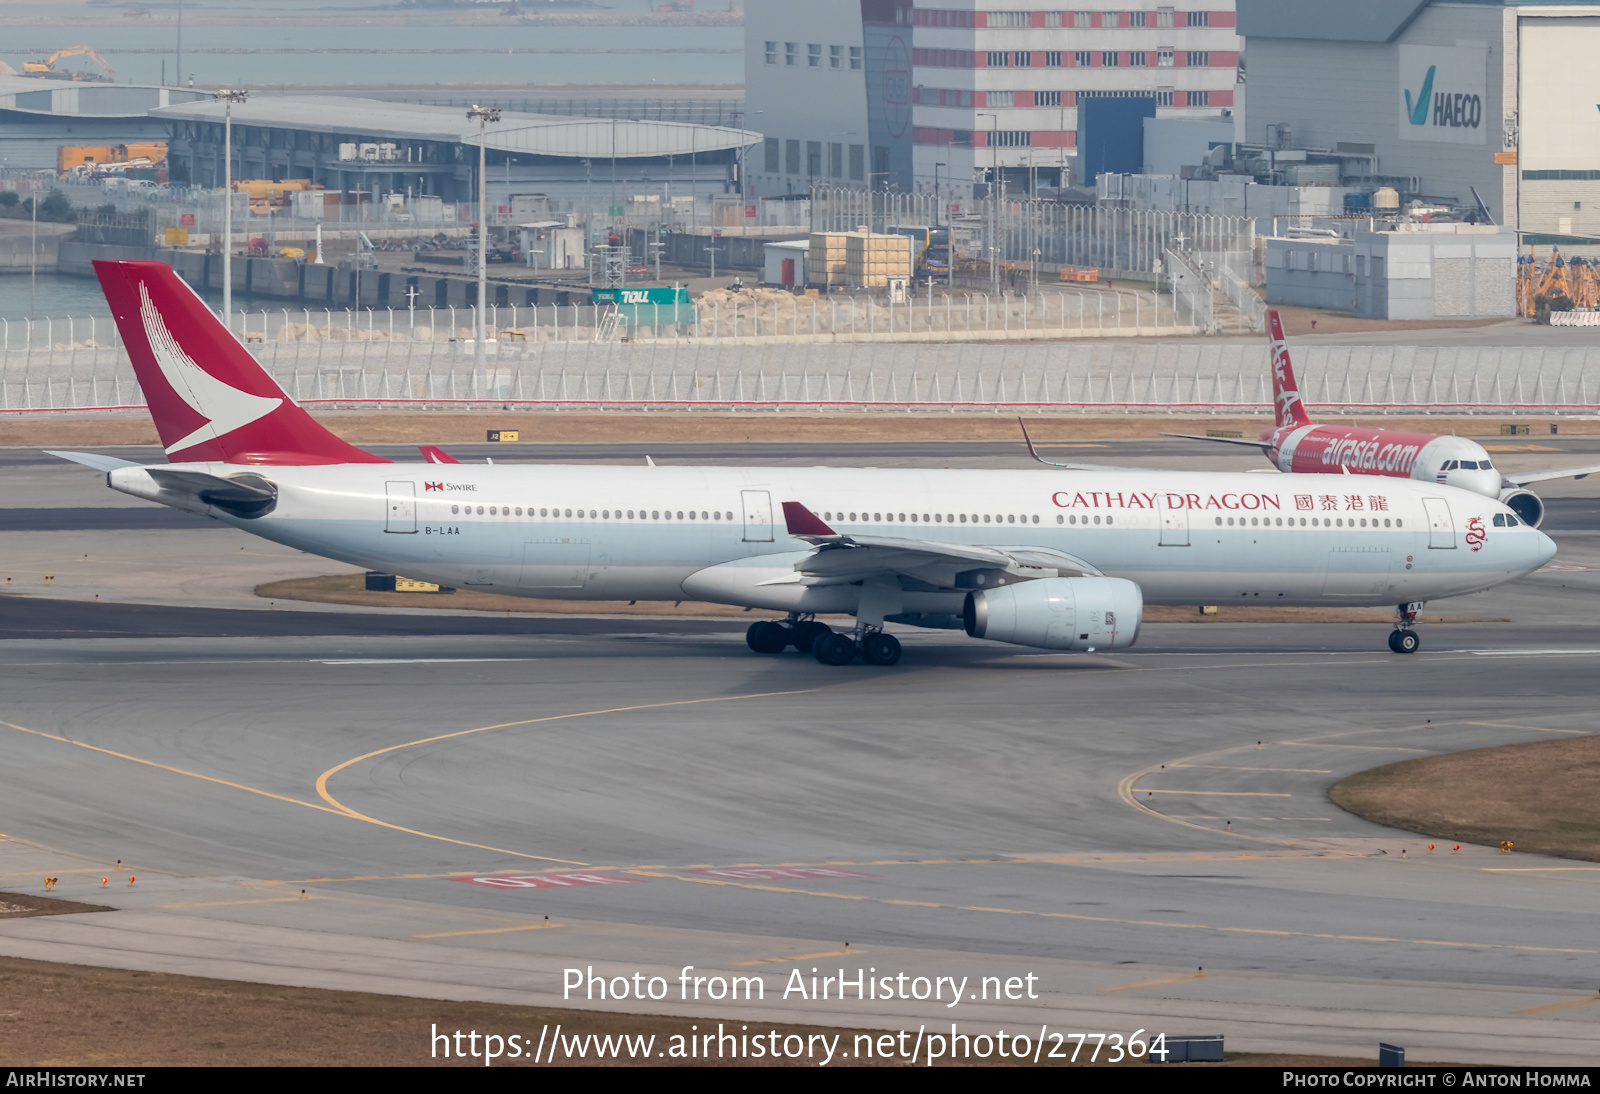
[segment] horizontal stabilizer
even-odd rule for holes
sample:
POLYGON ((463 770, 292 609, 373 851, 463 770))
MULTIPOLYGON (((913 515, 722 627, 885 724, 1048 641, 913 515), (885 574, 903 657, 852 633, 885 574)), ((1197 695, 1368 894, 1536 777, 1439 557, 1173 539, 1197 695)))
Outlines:
POLYGON ((136 462, 99 454, 51 450, 44 450, 48 454, 104 472, 109 472, 118 468, 142 466, 136 462))
POLYGON ((149 466, 146 471, 159 486, 162 494, 195 501, 240 518, 255 518, 265 515, 275 507, 278 495, 276 484, 258 474, 246 473, 223 477, 201 472, 149 466))

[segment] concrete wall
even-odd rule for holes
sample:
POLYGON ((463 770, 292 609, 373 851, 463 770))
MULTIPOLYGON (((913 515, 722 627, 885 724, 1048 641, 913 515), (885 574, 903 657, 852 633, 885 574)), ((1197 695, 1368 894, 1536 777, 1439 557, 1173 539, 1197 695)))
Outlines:
POLYGON ((35 246, 34 227, 31 221, 0 220, 0 273, 11 272, 26 273, 33 269, 53 271, 58 268, 60 247, 63 240, 70 236, 75 228, 71 225, 45 223, 37 225, 37 246, 35 246))
POLYGON ((1268 304, 1295 306, 1341 311, 1352 311, 1355 307, 1354 246, 1348 241, 1320 241, 1304 239, 1271 238, 1266 240, 1266 299, 1268 304))
POLYGON ((1143 173, 1149 175, 1178 175, 1182 167, 1200 165, 1211 148, 1218 144, 1232 144, 1235 140, 1235 119, 1218 116, 1214 118, 1145 118, 1143 125, 1143 173))
POLYGON ((1415 231, 1360 233, 1355 237, 1356 313, 1365 318, 1419 320, 1442 318, 1510 318, 1516 315, 1515 285, 1517 242, 1514 232, 1466 225, 1416 226, 1415 231))

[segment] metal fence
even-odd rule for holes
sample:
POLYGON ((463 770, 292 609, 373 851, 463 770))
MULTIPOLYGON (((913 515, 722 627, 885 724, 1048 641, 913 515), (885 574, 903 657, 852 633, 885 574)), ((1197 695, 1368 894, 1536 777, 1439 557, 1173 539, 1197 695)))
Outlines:
POLYGON ((865 226, 882 233, 906 226, 949 226, 957 262, 977 262, 997 271, 1000 263, 1084 266, 1109 271, 1155 273, 1170 246, 1193 252, 1254 252, 1254 223, 1250 218, 1121 208, 1031 200, 1008 200, 995 196, 977 199, 947 194, 852 190, 817 186, 809 202, 812 231, 850 231, 865 226))
MULTIPOLYGON (((483 369, 463 343, 340 340, 252 343, 249 348, 291 396, 304 403, 330 406, 414 408, 479 405, 510 408, 723 409, 1125 411, 1147 413, 1261 412, 1271 406, 1267 348, 1259 344, 1126 342, 905 345, 770 343, 758 346, 700 341, 502 343, 483 369)), ((1297 351, 1305 400, 1317 410, 1375 413, 1488 413, 1593 414, 1600 410, 1600 349, 1369 347, 1317 346, 1297 351)), ((30 412, 137 407, 144 402, 124 353, 107 347, 0 354, 0 412, 30 412)))
MULTIPOLYGON (((489 306, 485 319, 501 351, 512 352, 530 343, 621 341, 801 342, 898 341, 1023 341, 1040 338, 1177 336, 1201 333, 1203 301, 1181 292, 1176 298, 1141 289, 1068 290, 996 295, 931 289, 896 303, 883 294, 840 294, 804 298, 782 290, 708 291, 691 304, 629 304, 613 332, 605 321, 606 309, 592 305, 489 306)), ((404 309, 325 309, 283 308, 234 313, 233 330, 243 342, 451 343, 475 337, 476 309, 469 306, 404 309)), ((117 345, 118 333, 110 317, 0 320, 0 354, 65 352, 117 345)))

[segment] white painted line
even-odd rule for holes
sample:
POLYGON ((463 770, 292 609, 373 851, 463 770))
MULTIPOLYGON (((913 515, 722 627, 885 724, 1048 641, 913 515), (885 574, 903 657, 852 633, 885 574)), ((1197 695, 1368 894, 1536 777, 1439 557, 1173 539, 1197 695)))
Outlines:
POLYGON ((368 659, 322 660, 312 662, 326 665, 372 665, 484 663, 521 662, 540 660, 535 658, 413 658, 409 659, 368 659))

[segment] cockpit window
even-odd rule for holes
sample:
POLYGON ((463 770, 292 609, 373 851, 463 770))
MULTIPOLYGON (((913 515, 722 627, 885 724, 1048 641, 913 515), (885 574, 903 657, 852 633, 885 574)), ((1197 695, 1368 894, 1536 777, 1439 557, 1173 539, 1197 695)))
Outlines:
POLYGON ((1479 468, 1482 470, 1494 470, 1492 462, 1486 459, 1486 460, 1479 461, 1479 468))
POLYGON ((1445 471, 1454 470, 1459 468, 1460 461, 1450 460, 1443 464, 1441 469, 1445 471))

